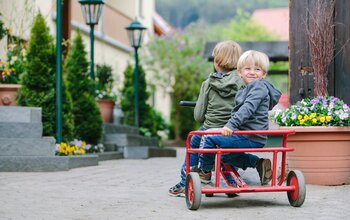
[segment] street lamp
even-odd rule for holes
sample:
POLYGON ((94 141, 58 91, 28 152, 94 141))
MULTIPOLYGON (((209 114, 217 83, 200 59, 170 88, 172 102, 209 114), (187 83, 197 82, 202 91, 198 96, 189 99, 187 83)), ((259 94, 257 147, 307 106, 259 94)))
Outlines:
POLYGON ((81 5, 82 13, 86 24, 90 26, 90 51, 91 49, 90 57, 91 61, 90 62, 90 76, 93 81, 93 83, 95 82, 94 67, 94 25, 98 24, 102 11, 103 7, 102 7, 104 3, 103 0, 80 0, 79 2, 81 5))
POLYGON ((126 27, 127 32, 131 46, 135 49, 135 58, 134 79, 134 86, 135 90, 134 93, 134 101, 135 107, 134 105, 135 111, 135 126, 139 128, 139 72, 138 67, 139 69, 138 60, 138 48, 142 46, 141 45, 144 30, 148 29, 146 27, 142 26, 142 24, 135 18, 128 27, 126 27))

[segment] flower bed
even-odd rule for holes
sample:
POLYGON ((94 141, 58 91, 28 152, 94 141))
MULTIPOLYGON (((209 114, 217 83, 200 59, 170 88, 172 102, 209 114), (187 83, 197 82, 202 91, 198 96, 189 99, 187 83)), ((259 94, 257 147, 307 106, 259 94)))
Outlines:
POLYGON ((75 139, 69 143, 61 142, 63 143, 57 144, 56 143, 55 151, 55 155, 62 156, 85 155, 83 154, 90 153, 97 153, 104 152, 104 147, 102 144, 94 145, 87 144, 85 143, 87 142, 75 139))

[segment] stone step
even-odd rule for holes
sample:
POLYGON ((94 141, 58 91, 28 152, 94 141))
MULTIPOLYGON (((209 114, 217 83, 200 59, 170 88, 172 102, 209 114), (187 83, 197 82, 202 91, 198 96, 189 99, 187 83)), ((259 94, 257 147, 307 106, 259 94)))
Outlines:
POLYGON ((146 159, 152 157, 176 157, 176 151, 175 149, 165 148, 154 147, 146 146, 127 146, 123 148, 124 158, 129 159, 146 159))
POLYGON ((0 138, 0 156, 54 156, 55 143, 55 139, 52 137, 43 137, 41 138, 0 138))
POLYGON ((114 144, 103 144, 104 146, 104 152, 110 152, 113 151, 111 152, 118 151, 118 147, 114 144))
POLYGON ((103 123, 104 133, 105 134, 121 133, 128 134, 139 134, 139 131, 137 127, 130 126, 126 125, 120 125, 109 123, 105 123, 104 125, 103 123))
POLYGON ((0 122, 0 138, 40 138, 42 137, 43 131, 42 123, 33 123, 13 122, 0 122))
POLYGON ((41 108, 33 107, 12 106, 0 106, 0 122, 8 122, 29 123, 40 123, 42 122, 41 117, 42 117, 41 112, 41 108))
POLYGON ((78 156, 0 156, 0 172, 37 172, 66 171, 70 169, 88 166, 93 166, 98 165, 98 155, 80 155, 78 156))
POLYGON ((98 159, 99 161, 112 160, 125 158, 123 156, 123 152, 121 151, 112 151, 108 152, 104 152, 96 154, 98 155, 98 159))
POLYGON ((119 147, 124 146, 138 146, 142 145, 143 146, 158 146, 158 139, 154 137, 147 137, 139 135, 133 134, 107 134, 105 135, 104 136, 104 144, 114 144, 119 147))
MULTIPOLYGON (((83 167, 90 166, 97 166, 99 160, 98 155, 90 154, 85 154, 87 155, 68 156, 59 156, 62 157, 68 157, 69 159, 68 168, 70 169, 83 167)), ((56 157, 58 157, 57 155, 56 157)))

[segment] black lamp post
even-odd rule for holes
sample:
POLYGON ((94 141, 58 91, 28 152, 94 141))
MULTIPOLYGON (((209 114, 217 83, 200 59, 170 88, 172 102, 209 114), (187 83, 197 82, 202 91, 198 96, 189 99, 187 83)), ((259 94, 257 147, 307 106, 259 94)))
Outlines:
POLYGON ((90 62, 90 76, 94 83, 95 82, 94 67, 94 25, 98 24, 102 11, 104 2, 102 1, 104 0, 80 0, 79 2, 81 5, 82 13, 86 24, 90 26, 90 47, 91 51, 90 56, 91 61, 90 62))
POLYGON ((131 22, 131 23, 126 29, 127 31, 131 46, 135 49, 135 58, 134 79, 134 83, 135 93, 134 91, 135 97, 134 101, 135 107, 135 126, 139 128, 139 72, 138 67, 139 69, 138 60, 138 48, 141 47, 142 38, 143 36, 144 30, 148 29, 142 25, 137 19, 136 19, 131 22))

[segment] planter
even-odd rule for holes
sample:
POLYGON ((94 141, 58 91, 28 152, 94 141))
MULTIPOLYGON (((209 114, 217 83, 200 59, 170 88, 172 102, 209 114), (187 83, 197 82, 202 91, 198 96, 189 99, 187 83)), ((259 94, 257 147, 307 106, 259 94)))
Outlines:
POLYGON ((18 90, 21 86, 22 85, 16 84, 0 84, 0 106, 15 106, 16 104, 16 99, 18 90))
POLYGON ((97 100, 98 105, 101 113, 102 118, 104 123, 108 123, 111 122, 111 121, 113 114, 114 101, 110 100, 97 100))
POLYGON ((306 183, 320 185, 335 185, 350 184, 350 127, 334 127, 316 126, 314 127, 280 127, 280 129, 294 129, 297 134, 288 136, 287 146, 296 149, 292 152, 287 152, 287 158, 288 168, 291 169, 301 170, 304 174, 306 183))

